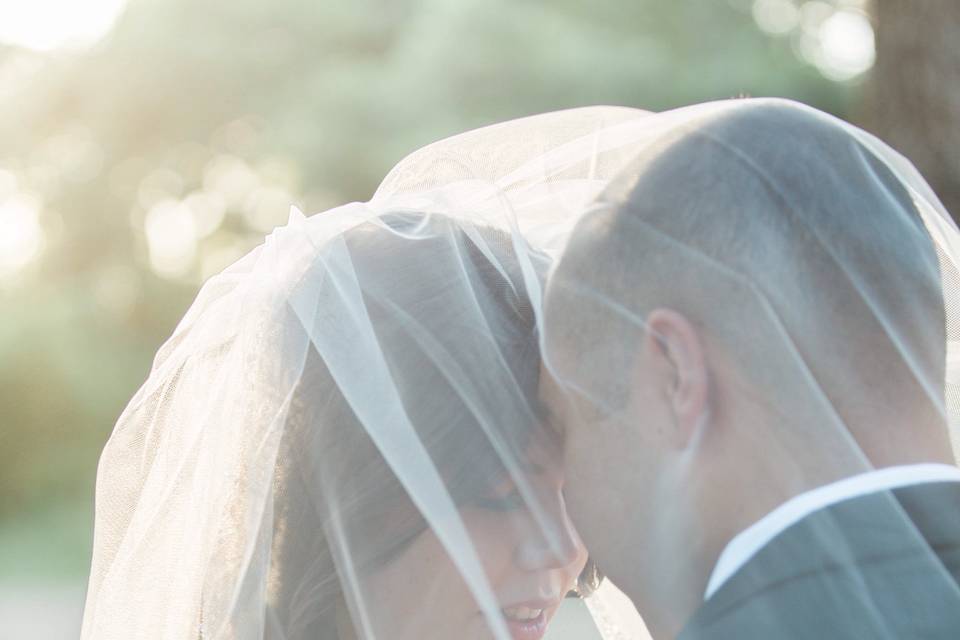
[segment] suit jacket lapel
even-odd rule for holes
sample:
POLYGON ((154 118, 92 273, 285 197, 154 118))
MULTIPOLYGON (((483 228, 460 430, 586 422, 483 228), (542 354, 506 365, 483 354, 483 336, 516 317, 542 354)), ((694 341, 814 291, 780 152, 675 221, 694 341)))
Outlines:
POLYGON ((841 589, 833 597, 842 597, 844 590, 870 596, 870 583, 879 580, 898 580, 898 574, 919 572, 954 592, 954 607, 960 599, 957 581, 960 574, 960 483, 931 483, 885 491, 845 501, 816 512, 787 529, 762 549, 736 573, 698 610, 680 637, 698 637, 696 630, 710 627, 730 616, 777 616, 779 608, 786 606, 803 609, 804 602, 778 602, 778 593, 789 593, 795 601, 799 583, 810 589, 841 589))

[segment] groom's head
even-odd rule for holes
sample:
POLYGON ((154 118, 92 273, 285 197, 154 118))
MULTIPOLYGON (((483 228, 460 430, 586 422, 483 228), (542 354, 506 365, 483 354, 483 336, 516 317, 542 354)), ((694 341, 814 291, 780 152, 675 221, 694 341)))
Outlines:
POLYGON ((791 494, 868 467, 935 459, 950 449, 942 419, 945 327, 937 254, 909 193, 893 173, 838 122, 811 109, 785 101, 751 100, 696 112, 655 140, 580 222, 548 286, 545 324, 546 360, 558 386, 547 390, 567 436, 569 506, 591 551, 614 580, 629 583, 638 572, 657 571, 658 543, 690 543, 691 575, 655 575, 668 593, 671 581, 704 580, 723 542, 791 494))

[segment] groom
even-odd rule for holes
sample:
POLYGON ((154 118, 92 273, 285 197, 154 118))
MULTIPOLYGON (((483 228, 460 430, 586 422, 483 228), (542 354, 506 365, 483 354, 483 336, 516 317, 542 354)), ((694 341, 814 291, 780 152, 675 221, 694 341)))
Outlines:
POLYGON ((546 369, 542 391, 553 421, 565 437, 567 507, 599 568, 632 599, 655 638, 960 638, 960 471, 955 466, 944 415, 945 311, 937 252, 909 194, 894 174, 836 121, 812 109, 781 100, 743 100, 700 109, 653 144, 581 220, 546 289, 544 339, 546 369))

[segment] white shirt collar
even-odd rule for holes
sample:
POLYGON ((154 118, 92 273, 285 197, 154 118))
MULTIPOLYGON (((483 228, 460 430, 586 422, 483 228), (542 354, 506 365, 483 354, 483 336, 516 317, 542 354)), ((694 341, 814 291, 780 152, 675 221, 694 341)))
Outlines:
POLYGON ((930 463, 890 467, 867 472, 843 479, 808 491, 792 498, 732 539, 722 552, 710 577, 705 594, 705 599, 710 598, 721 586, 762 548, 781 532, 817 510, 853 498, 876 492, 917 484, 949 481, 960 482, 960 468, 948 465, 930 463))

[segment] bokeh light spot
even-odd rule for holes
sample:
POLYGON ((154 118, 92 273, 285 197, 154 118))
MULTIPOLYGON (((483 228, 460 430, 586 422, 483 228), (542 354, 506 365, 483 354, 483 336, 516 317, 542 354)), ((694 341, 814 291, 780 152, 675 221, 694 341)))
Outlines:
POLYGON ((147 213, 144 224, 149 254, 150 267, 158 276, 169 278, 180 278, 186 276, 192 268, 197 254, 197 233, 195 220, 189 208, 179 201, 173 200, 164 200, 154 205, 147 213))
POLYGON ((792 31, 798 24, 800 20, 800 11, 792 0, 755 0, 752 7, 752 13, 755 21, 762 30, 772 35, 783 35, 792 31))
POLYGON ((846 80, 857 76, 867 71, 873 66, 875 59, 875 42, 873 29, 865 15, 858 12, 850 11, 838 11, 824 21, 820 29, 820 41, 823 52, 822 64, 818 65, 826 76, 839 80, 846 80))
POLYGON ((17 273, 39 255, 44 243, 44 235, 40 220, 41 203, 38 198, 25 194, 17 194, 0 202, 0 277, 7 278, 17 273))

